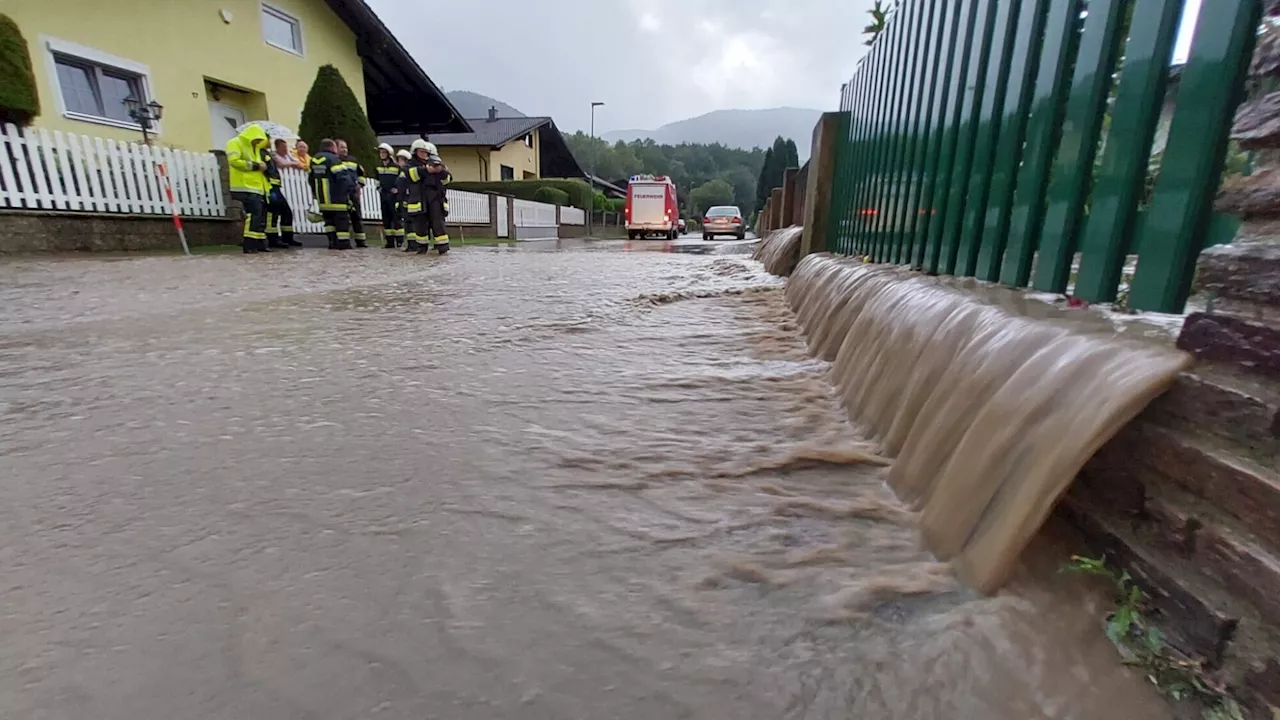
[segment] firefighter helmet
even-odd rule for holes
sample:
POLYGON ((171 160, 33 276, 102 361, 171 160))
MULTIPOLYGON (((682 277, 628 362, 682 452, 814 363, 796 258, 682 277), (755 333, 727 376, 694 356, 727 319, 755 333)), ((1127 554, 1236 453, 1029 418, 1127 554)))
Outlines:
POLYGON ((430 143, 422 139, 415 139, 410 146, 411 152, 415 153, 420 150, 427 150, 430 155, 430 143))
POLYGON ((383 143, 378 146, 378 151, 386 151, 390 155, 394 155, 394 150, 392 146, 387 143, 383 143))
POLYGON ((409 150, 402 149, 396 152, 397 157, 405 159, 411 159, 412 155, 409 150))

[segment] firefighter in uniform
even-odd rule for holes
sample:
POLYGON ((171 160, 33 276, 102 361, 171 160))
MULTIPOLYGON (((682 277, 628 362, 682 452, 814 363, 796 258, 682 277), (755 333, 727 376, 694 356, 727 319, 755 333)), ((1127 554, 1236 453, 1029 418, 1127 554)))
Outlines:
POLYGON ((396 209, 400 230, 400 244, 404 245, 407 225, 406 206, 405 199, 407 178, 405 176, 405 171, 412 156, 409 150, 403 149, 396 152, 396 163, 400 170, 396 183, 397 193, 396 198, 396 209))
POLYGON ((398 184, 401 168, 397 163, 393 148, 389 144, 383 143, 378 148, 380 165, 376 169, 378 177, 381 214, 383 222, 384 248, 389 249, 399 247, 403 241, 404 232, 401 215, 399 209, 398 184))
POLYGON ((347 144, 344 140, 337 139, 337 152, 344 165, 355 172, 356 184, 353 189, 348 201, 352 233, 352 237, 357 248, 367 248, 367 235, 364 228, 362 213, 362 191, 367 181, 367 176, 365 170, 355 157, 350 155, 347 144))
MULTIPOLYGON (((293 213, 283 193, 283 186, 280 170, 272 158, 272 155, 264 150, 265 174, 268 181, 266 231, 268 247, 286 249, 303 245, 294 239, 293 213)), ((276 138, 277 148, 284 144, 285 140, 276 138)))
POLYGON ((447 211, 445 183, 447 171, 439 157, 429 153, 428 143, 420 139, 414 141, 411 147, 413 154, 406 169, 406 210, 408 217, 408 240, 416 244, 416 253, 423 254, 428 253, 433 244, 441 256, 449 251, 449 239, 445 227, 447 211))
POLYGON ((350 199, 357 186, 356 169, 343 162, 338 155, 336 143, 330 139, 324 139, 319 151, 312 155, 310 173, 312 188, 323 219, 325 232, 328 237, 330 249, 351 249, 351 224, 350 199))
POLYGON ((267 198, 269 186, 265 173, 266 165, 262 158, 267 146, 268 139, 264 130, 258 125, 249 125, 226 144, 225 149, 229 166, 231 196, 243 205, 245 216, 242 247, 244 253, 269 252, 266 242, 267 198))

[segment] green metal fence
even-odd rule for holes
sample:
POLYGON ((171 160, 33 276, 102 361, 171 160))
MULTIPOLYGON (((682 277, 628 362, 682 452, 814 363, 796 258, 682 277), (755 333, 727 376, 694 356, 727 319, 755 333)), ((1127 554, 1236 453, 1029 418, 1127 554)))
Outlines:
POLYGON ((1221 177, 1231 119, 1240 100, 1259 21, 1259 0, 1203 0, 1153 192, 1145 202, 1144 188, 1185 0, 901 0, 892 18, 843 90, 841 105, 848 122, 847 139, 838 149, 828 250, 869 256, 877 262, 910 264, 932 273, 960 275, 1061 294, 1074 282, 1073 294, 1091 302, 1115 302, 1126 262, 1137 256, 1127 304, 1134 309, 1177 312, 1185 306, 1199 250, 1233 232, 1232 224, 1214 217, 1211 204, 1221 177))

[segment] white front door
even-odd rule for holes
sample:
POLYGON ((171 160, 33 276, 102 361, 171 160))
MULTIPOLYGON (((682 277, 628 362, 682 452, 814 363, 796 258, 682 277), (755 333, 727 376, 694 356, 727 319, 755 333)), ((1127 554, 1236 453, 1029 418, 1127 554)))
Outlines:
POLYGON ((235 107, 211 101, 209 105, 212 133, 213 145, 212 149, 221 150, 225 148, 226 143, 237 135, 235 129, 246 122, 244 111, 235 107))

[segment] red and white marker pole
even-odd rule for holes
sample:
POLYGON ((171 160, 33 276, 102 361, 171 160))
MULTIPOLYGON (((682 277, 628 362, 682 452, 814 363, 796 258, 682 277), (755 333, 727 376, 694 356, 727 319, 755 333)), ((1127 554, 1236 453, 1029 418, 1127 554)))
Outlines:
POLYGON ((157 162, 156 165, 170 206, 173 222, 176 229, 186 255, 191 255, 178 209, 175 200, 172 188, 165 165, 161 162, 157 162))

